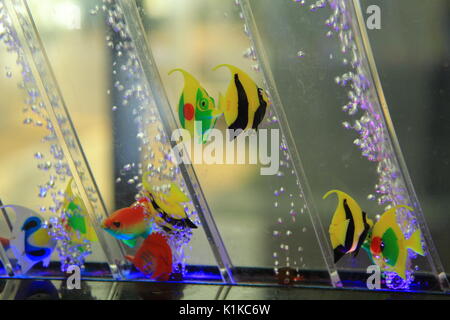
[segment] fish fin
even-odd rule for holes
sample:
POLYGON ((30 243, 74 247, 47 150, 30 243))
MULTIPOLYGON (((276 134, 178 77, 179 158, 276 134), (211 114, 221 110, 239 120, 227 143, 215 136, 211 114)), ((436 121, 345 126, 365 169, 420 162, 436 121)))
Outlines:
POLYGON ((173 183, 172 182, 169 195, 166 199, 169 201, 180 202, 189 202, 189 198, 187 197, 185 193, 183 193, 177 184, 173 183))
MULTIPOLYGON (((369 224, 365 224, 365 226, 364 230, 361 234, 359 238, 358 243, 354 251, 353 256, 354 257, 356 257, 358 254, 363 244, 366 239, 370 229, 370 225, 369 224)), ((366 215, 366 214, 367 213, 363 212, 365 218, 366 215)))
POLYGON ((421 241, 421 233, 420 229, 417 229, 411 236, 410 238, 406 240, 406 247, 412 250, 418 254, 422 256, 424 256, 424 253, 421 241))
POLYGON ((394 267, 393 270, 395 273, 403 279, 405 280, 406 278, 406 273, 405 266, 397 265, 399 266, 394 267))
POLYGON ((137 240, 138 239, 131 239, 127 240, 122 240, 125 244, 132 248, 134 248, 136 244, 137 240))
POLYGON ((141 238, 142 237, 145 239, 152 234, 153 230, 153 229, 151 226, 147 231, 141 234, 141 238))
POLYGON ((340 247, 338 247, 333 250, 334 256, 334 263, 337 263, 345 254, 346 253, 342 252, 340 247))
POLYGON ((333 247, 336 247, 340 245, 344 245, 348 228, 350 221, 349 219, 348 219, 336 225, 332 224, 329 229, 330 236, 333 247))
POLYGON ((329 195, 335 193, 339 195, 341 192, 342 194, 342 191, 335 189, 331 189, 333 190, 329 190, 322 198, 322 199, 326 199, 329 195))
POLYGON ((185 224, 190 228, 195 229, 197 229, 197 225, 194 224, 191 220, 187 218, 188 219, 184 219, 185 224))
POLYGON ((132 263, 134 263, 134 256, 129 255, 125 255, 125 258, 132 263))
POLYGON ((173 229, 172 229, 168 226, 161 226, 162 229, 167 233, 169 233, 173 231, 173 229))
POLYGON ((257 130, 259 125, 262 121, 265 115, 267 106, 267 102, 264 100, 263 93, 263 89, 259 88, 257 88, 258 93, 259 105, 255 113, 254 112, 254 117, 252 127, 252 129, 257 130))
POLYGON ((25 274, 33 267, 35 263, 24 256, 20 259, 19 260, 20 267, 23 274, 25 274))
POLYGON ((48 267, 50 263, 51 257, 51 255, 48 256, 48 257, 43 260, 42 261, 44 267, 48 267))

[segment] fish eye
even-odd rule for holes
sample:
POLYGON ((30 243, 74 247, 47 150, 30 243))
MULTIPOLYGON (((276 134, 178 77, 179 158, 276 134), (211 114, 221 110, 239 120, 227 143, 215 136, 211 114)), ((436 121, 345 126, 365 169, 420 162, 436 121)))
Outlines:
POLYGON ((34 219, 31 219, 31 220, 27 222, 23 225, 22 230, 26 231, 32 228, 34 228, 38 226, 38 222, 34 219))
POLYGON ((114 223, 113 221, 113 225, 117 228, 120 228, 121 224, 120 222, 116 221, 114 223))
POLYGON ((207 99, 203 98, 202 98, 199 103, 199 107, 201 110, 205 110, 207 109, 209 104, 208 103, 207 99))

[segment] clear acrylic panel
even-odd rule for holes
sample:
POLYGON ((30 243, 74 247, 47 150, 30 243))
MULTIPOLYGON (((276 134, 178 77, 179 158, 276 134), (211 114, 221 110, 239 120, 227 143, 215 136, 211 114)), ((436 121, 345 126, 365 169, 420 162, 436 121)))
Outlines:
MULTIPOLYGON (((10 176, 11 182, 28 188, 17 194, 18 186, 1 191, 0 198, 4 204, 18 204, 59 218, 48 221, 55 227, 77 203, 90 227, 85 233, 93 253, 86 256, 86 269, 111 274, 115 279, 299 285, 367 288, 367 268, 376 262, 383 270, 381 289, 410 290, 448 290, 448 282, 432 240, 404 160, 387 107, 358 0, 298 1, 242 0, 213 1, 203 0, 70 0, 4 0, 0 2, 0 24, 4 29, 7 84, 0 86, 0 90, 10 90, 12 81, 22 82, 21 95, 26 96, 24 114, 16 111, 21 98, 2 107, 8 113, 7 125, 29 137, 22 139, 36 149, 47 129, 50 135, 26 163, 37 162, 41 170, 18 179, 10 176), (252 128, 232 139, 227 136, 227 128, 252 128), (201 136, 176 136, 180 127, 201 136), (202 131, 192 118, 213 131, 202 131), (180 157, 194 163, 177 163, 180 157), (44 123, 36 123, 41 111, 44 123)), ((8 176, 15 172, 17 154, 12 154, 1 169, 8 176)), ((0 256, 5 266, 13 257, 6 244, 0 256)), ((8 222, 4 221, 1 230, 8 234, 8 222)), ((3 140, 5 151, 12 139, 3 140)), ((59 261, 55 250, 52 261, 59 261)))

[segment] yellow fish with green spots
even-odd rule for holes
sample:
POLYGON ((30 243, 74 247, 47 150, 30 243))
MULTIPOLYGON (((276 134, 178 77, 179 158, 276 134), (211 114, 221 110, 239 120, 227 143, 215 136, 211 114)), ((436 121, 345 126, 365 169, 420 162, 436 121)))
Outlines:
POLYGON ((69 181, 65 191, 65 199, 63 205, 63 210, 66 215, 66 219, 64 224, 66 229, 70 235, 72 243, 81 244, 85 240, 92 241, 96 241, 98 240, 94 229, 89 220, 86 207, 83 201, 80 197, 75 195, 72 189, 73 177, 69 181))
POLYGON ((421 241, 421 233, 418 228, 407 240, 396 221, 396 215, 395 213, 398 208, 405 208, 411 211, 414 211, 411 207, 403 205, 399 205, 385 212, 375 224, 372 231, 370 242, 370 251, 373 261, 384 271, 392 271, 405 280, 406 276, 406 268, 408 249, 412 250, 418 254, 423 256, 424 254, 421 241))
POLYGON ((170 71, 169 75, 176 71, 181 72, 184 77, 184 87, 179 100, 178 114, 181 127, 188 130, 192 136, 200 136, 200 143, 205 143, 208 138, 208 131, 214 127, 218 117, 222 114, 215 106, 215 102, 214 100, 201 85, 197 79, 193 77, 190 73, 182 69, 178 68, 170 71))
MULTIPOLYGON (((225 96, 219 95, 219 108, 224 114, 228 129, 235 130, 241 130, 252 129, 257 130, 265 115, 266 111, 270 104, 269 100, 264 90, 258 86, 250 76, 240 69, 234 66, 227 64, 222 64, 215 67, 213 70, 223 67, 228 68, 232 74, 232 78, 227 89, 225 96)), ((234 139, 240 132, 236 132, 233 136, 234 139)))

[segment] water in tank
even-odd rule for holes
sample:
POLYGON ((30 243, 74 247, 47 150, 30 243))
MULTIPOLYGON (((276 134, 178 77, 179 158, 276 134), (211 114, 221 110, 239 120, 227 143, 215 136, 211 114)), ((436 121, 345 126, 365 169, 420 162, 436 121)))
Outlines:
POLYGON ((296 286, 319 286, 403 290, 446 290, 449 286, 425 219, 427 213, 422 209, 400 149, 376 67, 359 0, 300 1, 238 0, 220 1, 197 0, 122 0, 68 1, 2 0, 0 6, 1 62, 7 76, 0 89, 15 98, 2 105, 4 126, 14 133, 3 140, 2 188, 0 195, 3 205, 1 257, 4 277, 64 276, 68 269, 79 266, 84 277, 107 279, 296 286), (23 149, 10 146, 24 140, 23 149))

